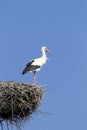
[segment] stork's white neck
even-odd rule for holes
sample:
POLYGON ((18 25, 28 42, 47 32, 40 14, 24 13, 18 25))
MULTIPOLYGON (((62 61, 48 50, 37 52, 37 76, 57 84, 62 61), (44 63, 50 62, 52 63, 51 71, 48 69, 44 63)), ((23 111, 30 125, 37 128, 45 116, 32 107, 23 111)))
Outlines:
POLYGON ((42 51, 42 57, 47 60, 46 52, 44 51, 42 51))

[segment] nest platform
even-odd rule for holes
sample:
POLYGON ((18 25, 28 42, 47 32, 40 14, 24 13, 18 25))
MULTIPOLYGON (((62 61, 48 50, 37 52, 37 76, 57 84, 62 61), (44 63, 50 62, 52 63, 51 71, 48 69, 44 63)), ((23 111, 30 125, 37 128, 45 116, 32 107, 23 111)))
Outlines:
POLYGON ((32 113, 36 112, 41 103, 41 100, 43 96, 44 90, 44 89, 45 88, 41 87, 35 85, 22 83, 17 83, 13 81, 10 81, 6 82, 0 82, 0 122, 2 127, 2 121, 7 121, 8 123, 8 121, 12 123, 13 121, 16 124, 18 124, 18 122, 23 121, 30 118, 32 113))

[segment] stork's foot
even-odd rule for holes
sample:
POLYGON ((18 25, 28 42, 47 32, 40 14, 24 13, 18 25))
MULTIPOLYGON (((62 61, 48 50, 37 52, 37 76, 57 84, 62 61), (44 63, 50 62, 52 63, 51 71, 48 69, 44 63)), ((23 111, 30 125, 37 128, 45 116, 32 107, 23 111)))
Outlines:
POLYGON ((36 70, 34 73, 34 84, 37 85, 36 74, 36 70))
POLYGON ((37 85, 37 81, 35 79, 34 84, 35 85, 37 85))
POLYGON ((35 76, 34 79, 34 85, 37 85, 38 83, 37 79, 36 78, 35 76))

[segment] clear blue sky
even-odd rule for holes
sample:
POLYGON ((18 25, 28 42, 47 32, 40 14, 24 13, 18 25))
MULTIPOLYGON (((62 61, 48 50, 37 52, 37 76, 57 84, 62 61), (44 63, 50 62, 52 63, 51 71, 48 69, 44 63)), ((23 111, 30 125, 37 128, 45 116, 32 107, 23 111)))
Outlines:
POLYGON ((33 74, 27 74, 23 76, 21 73, 24 68, 26 63, 30 60, 37 57, 41 56, 41 46, 45 45, 51 50, 54 56, 47 56, 51 59, 47 63, 38 74, 37 76, 39 84, 46 87, 46 89, 42 103, 39 109, 43 112, 52 113, 52 115, 48 114, 44 115, 34 115, 31 121, 26 123, 23 128, 26 130, 87 130, 87 0, 43 0, 45 1, 37 0, 31 0, 33 1, 27 0, 4 0, 0 2, 0 62, 0 81, 8 81, 13 80, 17 82, 33 83, 33 74))

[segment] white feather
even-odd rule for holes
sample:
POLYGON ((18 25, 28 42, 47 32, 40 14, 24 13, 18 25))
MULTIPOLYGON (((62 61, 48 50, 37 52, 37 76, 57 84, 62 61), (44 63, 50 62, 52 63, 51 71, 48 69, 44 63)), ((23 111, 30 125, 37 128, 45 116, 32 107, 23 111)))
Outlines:
POLYGON ((33 61, 32 65, 37 65, 42 67, 42 66, 46 63, 47 59, 46 57, 42 57, 40 58, 34 59, 34 63, 33 61))

